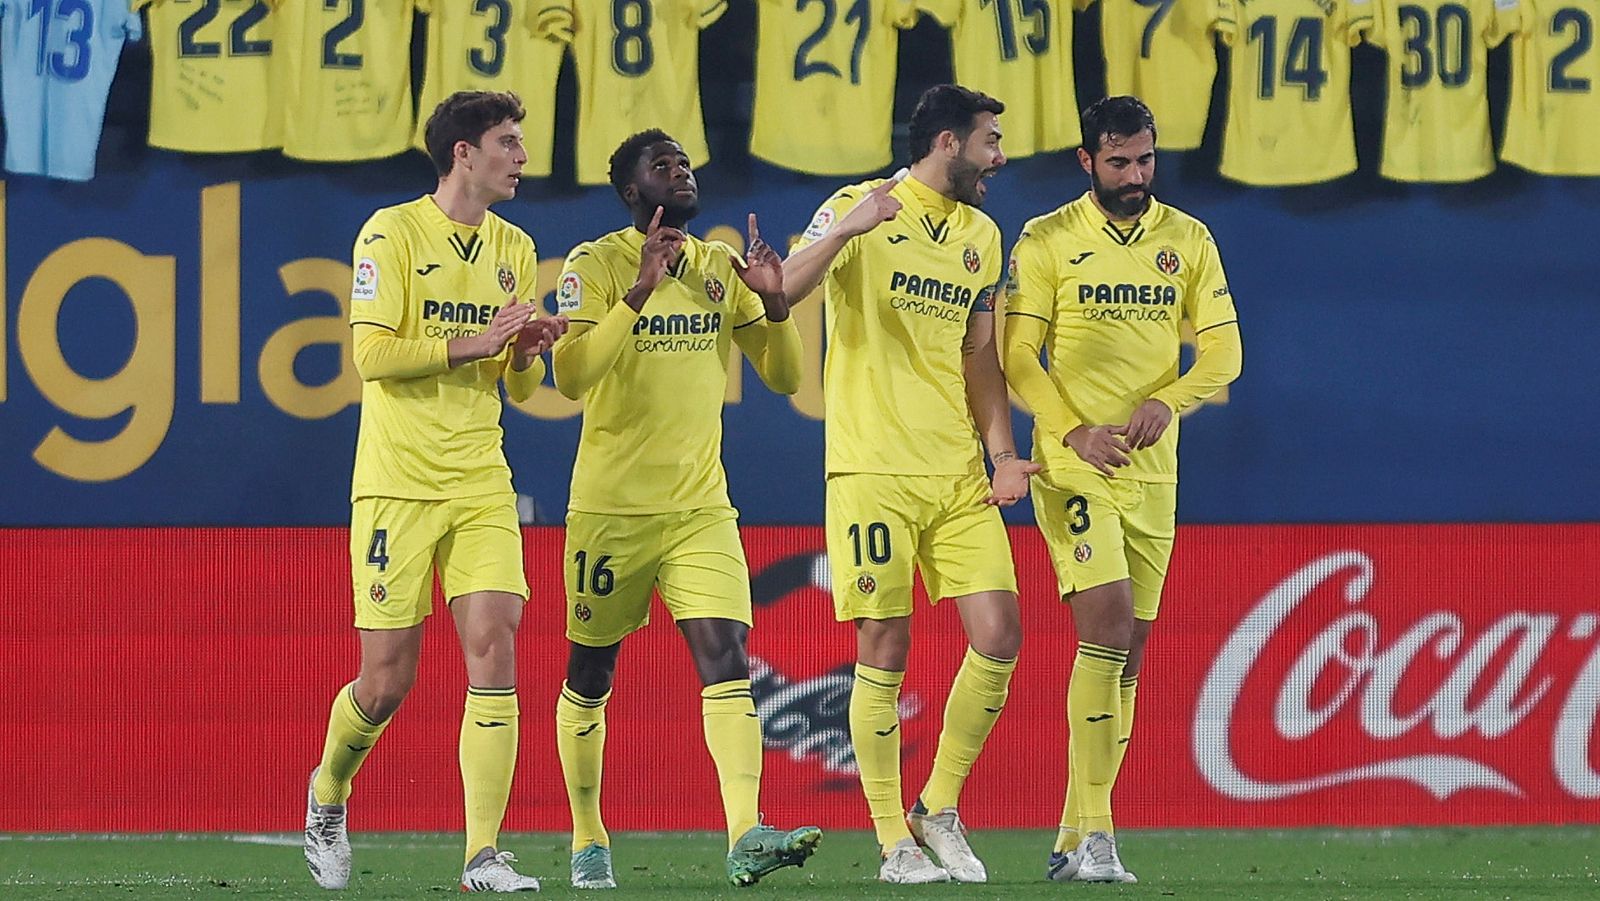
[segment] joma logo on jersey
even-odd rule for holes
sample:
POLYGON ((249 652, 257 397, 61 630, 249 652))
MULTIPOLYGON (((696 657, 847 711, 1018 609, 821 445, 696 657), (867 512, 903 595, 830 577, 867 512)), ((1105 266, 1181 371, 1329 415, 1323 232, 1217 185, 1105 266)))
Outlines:
POLYGON ((1177 304, 1176 287, 1170 285, 1098 284, 1086 284, 1079 284, 1078 294, 1080 303, 1111 304, 1133 304, 1171 306, 1177 304))
POLYGON ((719 311, 710 313, 677 314, 648 316, 640 315, 633 329, 633 335, 700 335, 716 333, 720 331, 722 315, 719 311))
POLYGON ((935 278, 907 274, 896 270, 892 275, 889 288, 891 292, 968 307, 973 300, 973 290, 969 287, 935 278))
POLYGON ((492 320, 499 307, 493 304, 473 304, 465 302, 441 301, 427 298, 423 304, 423 318, 427 320, 436 320, 441 322, 486 325, 492 320))

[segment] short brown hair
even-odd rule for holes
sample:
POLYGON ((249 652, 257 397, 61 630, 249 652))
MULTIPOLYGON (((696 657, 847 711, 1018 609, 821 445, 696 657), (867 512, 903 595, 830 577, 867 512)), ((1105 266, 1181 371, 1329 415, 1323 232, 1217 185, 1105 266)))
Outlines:
POLYGON ((505 121, 521 122, 526 114, 519 97, 514 92, 460 91, 451 95, 439 104, 428 118, 424 131, 424 144, 440 178, 449 174, 453 167, 453 149, 456 143, 464 140, 478 147, 484 133, 505 121))

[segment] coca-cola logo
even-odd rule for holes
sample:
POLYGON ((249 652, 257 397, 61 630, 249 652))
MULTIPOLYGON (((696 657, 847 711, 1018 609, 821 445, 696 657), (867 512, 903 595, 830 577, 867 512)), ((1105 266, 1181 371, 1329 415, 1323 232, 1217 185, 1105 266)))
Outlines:
MULTIPOLYGON (((849 732, 849 704, 854 681, 854 661, 843 660, 832 670, 811 678, 793 678, 762 657, 752 654, 749 659, 752 692, 762 727, 764 748, 786 751, 793 760, 815 759, 827 773, 854 776, 858 770, 849 732)), ((829 564, 825 553, 805 553, 777 559, 752 575, 752 602, 759 609, 787 601, 806 591, 827 593, 831 589, 829 564)), ((924 707, 920 697, 913 691, 905 691, 898 701, 898 713, 903 724, 917 718, 924 707)), ((862 573, 855 586, 867 594, 876 588, 876 581, 862 573)))
MULTIPOLYGON (((1600 799, 1600 774, 1590 764, 1589 748, 1600 703, 1600 645, 1590 645, 1581 664, 1556 677, 1544 663, 1556 641, 1591 642, 1600 631, 1600 617, 1588 609, 1571 614, 1508 609, 1475 633, 1457 610, 1427 610, 1398 630, 1387 626, 1363 605, 1378 577, 1374 561, 1360 550, 1344 550, 1326 554, 1294 571, 1261 598, 1226 638, 1202 684, 1193 722, 1192 753, 1200 773, 1216 792, 1241 801, 1277 800, 1366 780, 1397 780, 1415 785, 1442 801, 1471 788, 1522 798, 1526 790, 1503 769, 1449 746, 1502 739, 1525 722, 1541 702, 1565 689, 1550 737, 1550 765, 1557 782, 1576 799, 1600 799), (1266 660, 1287 660, 1280 636, 1284 624, 1320 587, 1338 584, 1345 608, 1290 653, 1294 660, 1278 683, 1271 719, 1278 738, 1291 745, 1314 738, 1342 712, 1351 711, 1365 739, 1350 765, 1302 776, 1276 779, 1248 774, 1235 756, 1232 739, 1239 708, 1246 703, 1245 684, 1266 660), (1416 672, 1431 668, 1444 674, 1420 703, 1396 704, 1402 684, 1416 692, 1416 672), (1397 753, 1393 743, 1421 736, 1451 752, 1397 753)), ((1511 607, 1509 598, 1490 601, 1511 607)))

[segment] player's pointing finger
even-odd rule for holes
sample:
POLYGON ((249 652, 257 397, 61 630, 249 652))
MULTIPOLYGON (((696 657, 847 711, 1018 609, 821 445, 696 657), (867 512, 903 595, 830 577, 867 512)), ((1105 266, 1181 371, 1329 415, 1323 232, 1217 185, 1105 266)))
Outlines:
POLYGON ((659 227, 663 212, 663 207, 658 205, 654 213, 647 229, 647 234, 654 234, 659 227))
POLYGON ((748 232, 749 244, 753 246, 760 238, 756 214, 752 212, 748 214, 748 232))

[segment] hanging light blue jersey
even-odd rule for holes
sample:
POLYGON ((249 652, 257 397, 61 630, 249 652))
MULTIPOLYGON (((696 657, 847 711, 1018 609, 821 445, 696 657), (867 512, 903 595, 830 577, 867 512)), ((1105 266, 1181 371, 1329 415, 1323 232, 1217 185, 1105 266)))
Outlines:
POLYGON ((138 40, 142 33, 139 17, 130 11, 128 0, 0 0, 0 82, 6 130, 5 168, 12 172, 80 181, 92 179, 109 88, 125 40, 138 40))

